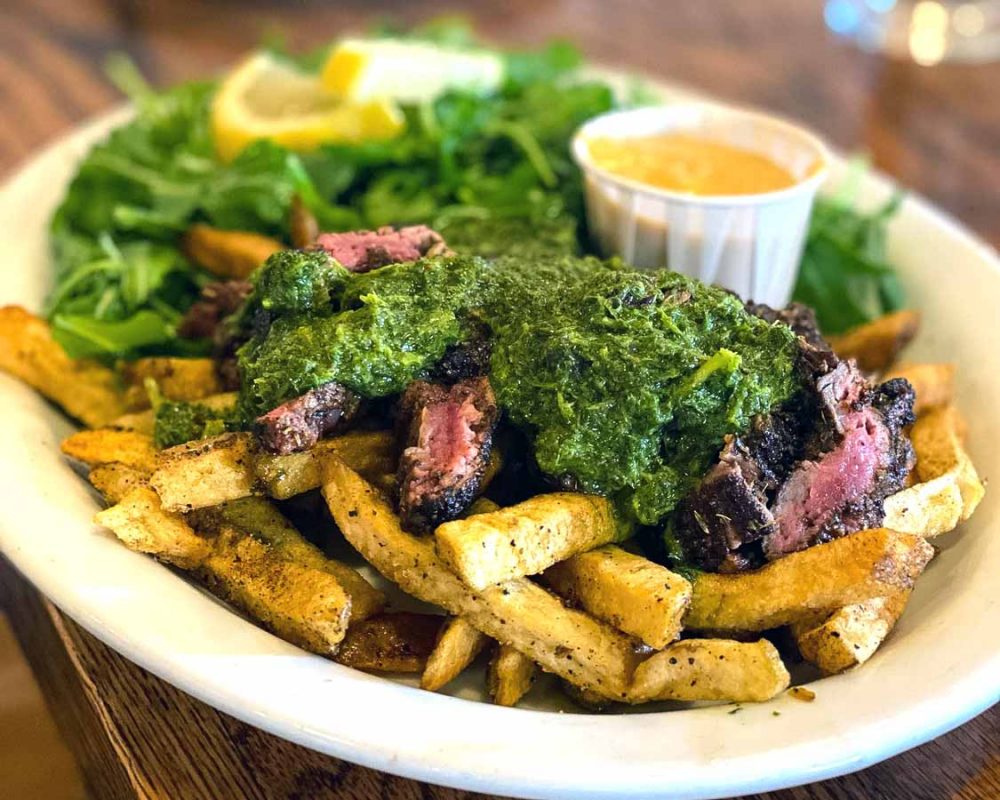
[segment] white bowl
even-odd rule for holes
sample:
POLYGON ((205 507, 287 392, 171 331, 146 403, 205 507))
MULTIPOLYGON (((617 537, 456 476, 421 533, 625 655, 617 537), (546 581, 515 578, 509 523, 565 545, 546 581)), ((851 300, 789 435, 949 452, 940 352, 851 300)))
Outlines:
POLYGON ((830 157, 826 147, 816 136, 795 125, 772 116, 706 103, 684 103, 602 114, 585 124, 575 136, 571 152, 584 172, 588 222, 596 242, 606 256, 616 255, 639 268, 664 267, 731 290, 742 297, 782 308, 790 299, 816 191, 827 175, 830 157), (700 195, 657 188, 610 172, 594 162, 588 143, 595 138, 626 139, 669 132, 688 134, 765 156, 789 172, 796 182, 790 187, 777 191, 737 195, 700 195))
MULTIPOLYGON (((890 639, 862 669, 811 684, 817 699, 807 704, 782 696, 769 703, 744 705, 738 714, 727 706, 600 716, 557 712, 560 694, 541 682, 524 708, 508 709, 470 701, 483 699, 481 671, 439 695, 345 668, 300 650, 263 631, 169 569, 128 549, 90 522, 99 501, 58 452, 59 439, 71 429, 62 416, 26 387, 0 374, 0 402, 6 422, 0 460, 0 551, 67 614, 126 657, 216 708, 292 741, 366 766, 435 783, 496 794, 538 798, 628 798, 688 800, 761 792, 858 770, 947 731, 1000 700, 1000 527, 997 492, 990 491, 971 522, 935 543, 943 548, 920 580, 908 608, 890 639)), ((920 198, 909 196, 890 228, 890 255, 926 322, 911 357, 957 362, 959 403, 969 420, 969 450, 984 476, 1000 475, 1000 416, 997 412, 1000 378, 992 354, 1000 337, 1000 265, 994 252, 920 198)), ((103 117, 43 152, 0 190, 0 263, 6 265, 0 301, 39 308, 50 283, 46 224, 81 154, 123 116, 103 117)), ((875 208, 892 193, 890 182, 869 175, 860 185, 862 203, 875 208)))

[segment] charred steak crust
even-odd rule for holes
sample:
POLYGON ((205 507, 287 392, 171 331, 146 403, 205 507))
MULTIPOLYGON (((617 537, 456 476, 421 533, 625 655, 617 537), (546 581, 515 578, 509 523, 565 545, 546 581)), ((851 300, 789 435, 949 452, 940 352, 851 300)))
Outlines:
POLYGON ((492 449, 492 439, 499 415, 495 397, 487 377, 460 380, 450 387, 422 381, 412 383, 401 398, 399 420, 405 446, 400 459, 398 474, 400 516, 407 529, 428 533, 441 523, 457 517, 467 509, 479 492, 492 449))
POLYGON ((728 438, 717 462, 680 506, 674 521, 674 532, 688 559, 705 570, 730 571, 754 567, 797 550, 883 523, 883 499, 901 488, 914 464, 913 450, 903 428, 913 422, 913 389, 903 378, 872 387, 852 362, 840 362, 819 335, 811 309, 794 305, 782 311, 748 303, 748 310, 766 319, 787 323, 800 335, 798 367, 805 390, 772 414, 758 418, 746 436, 728 438))
POLYGON ((484 335, 455 345, 449 346, 440 360, 430 371, 429 379, 434 382, 450 385, 466 379, 482 376, 488 374, 492 349, 490 340, 484 335))
POLYGON ((438 233, 423 225, 417 225, 396 229, 386 226, 373 231, 363 231, 321 234, 316 241, 316 246, 324 250, 347 270, 357 273, 363 273, 389 264, 416 260, 425 256, 447 254, 448 249, 443 239, 438 233))
POLYGON ((319 439, 333 432, 350 421, 357 412, 360 404, 360 396, 337 382, 329 382, 285 403, 257 418, 254 423, 254 431, 263 448, 270 453, 283 455, 308 449, 317 443, 319 439))

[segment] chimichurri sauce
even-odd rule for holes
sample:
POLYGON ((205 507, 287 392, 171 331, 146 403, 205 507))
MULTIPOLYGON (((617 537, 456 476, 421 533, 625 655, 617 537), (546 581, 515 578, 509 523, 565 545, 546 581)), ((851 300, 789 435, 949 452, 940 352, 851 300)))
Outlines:
POLYGON ((637 522, 654 525, 669 513, 709 467, 727 434, 747 430, 753 417, 787 400, 798 389, 793 366, 795 335, 783 323, 770 324, 747 313, 736 296, 668 271, 642 272, 592 258, 520 255, 488 260, 470 256, 441 257, 387 266, 360 276, 345 272, 322 252, 278 253, 260 271, 242 323, 256 333, 240 351, 242 411, 250 417, 327 381, 336 380, 368 398, 396 394, 440 359, 446 348, 486 329, 492 340, 491 382, 509 421, 527 434, 541 470, 584 491, 610 495, 637 522))

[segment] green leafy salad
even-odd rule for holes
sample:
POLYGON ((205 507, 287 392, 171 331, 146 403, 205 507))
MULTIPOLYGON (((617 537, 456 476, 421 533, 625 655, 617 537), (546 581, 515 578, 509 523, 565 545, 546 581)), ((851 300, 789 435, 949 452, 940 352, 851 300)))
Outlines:
MULTIPOLYGON (((135 104, 135 119, 116 130, 86 156, 50 226, 56 280, 46 310, 58 339, 71 355, 110 358, 154 354, 197 355, 205 346, 176 336, 178 321, 210 277, 187 260, 179 247, 180 237, 192 223, 203 222, 219 228, 252 231, 289 241, 289 210, 294 196, 299 196, 325 232, 424 222, 442 233, 454 250, 484 256, 589 252, 579 174, 567 150, 573 132, 589 118, 637 98, 617 98, 608 83, 580 77, 581 55, 566 43, 554 43, 537 52, 501 54, 504 78, 492 89, 451 90, 431 100, 401 106, 406 122, 400 135, 388 140, 323 146, 299 153, 265 140, 254 142, 229 162, 218 157, 209 115, 217 84, 208 81, 185 84, 162 92, 150 89, 127 65, 117 64, 113 74, 135 104)), ((843 198, 818 201, 795 296, 815 307, 824 330, 833 333, 898 307, 902 299, 894 273, 885 262, 884 227, 892 206, 870 216, 855 212, 843 198)), ((435 24, 406 35, 450 46, 485 52, 460 25, 435 24)), ((300 69, 318 71, 323 54, 293 60, 300 69)))

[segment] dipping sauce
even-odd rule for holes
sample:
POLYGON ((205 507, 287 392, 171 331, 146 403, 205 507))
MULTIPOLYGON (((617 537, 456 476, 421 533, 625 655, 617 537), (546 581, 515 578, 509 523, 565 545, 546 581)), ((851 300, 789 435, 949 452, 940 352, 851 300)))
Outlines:
POLYGON ((764 155, 688 134, 664 133, 650 136, 613 138, 607 137, 587 139, 587 144, 593 163, 608 172, 658 188, 697 195, 741 195, 771 192, 791 187, 797 182, 789 172, 764 155))

